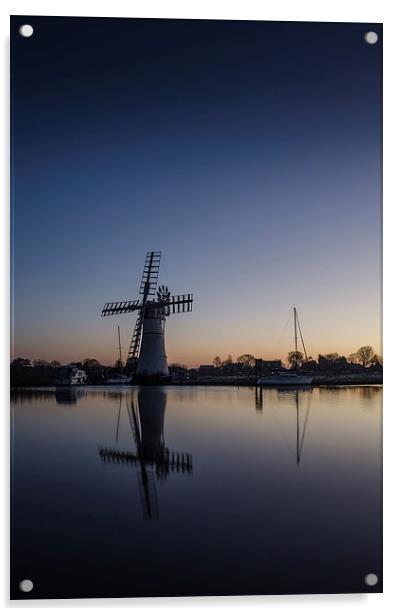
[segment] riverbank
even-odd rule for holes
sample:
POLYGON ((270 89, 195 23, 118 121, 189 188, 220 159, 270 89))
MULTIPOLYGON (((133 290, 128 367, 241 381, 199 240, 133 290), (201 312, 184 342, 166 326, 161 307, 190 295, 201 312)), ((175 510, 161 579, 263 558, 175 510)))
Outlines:
MULTIPOLYGON (((383 385, 383 376, 379 373, 373 374, 367 373, 365 374, 326 375, 321 375, 313 376, 312 386, 320 386, 369 385, 383 385)), ((209 377, 195 380, 176 380, 172 381, 171 385, 188 386, 202 386, 206 385, 219 386, 256 386, 257 382, 257 378, 239 377, 209 377)))
MULTIPOLYGON (((363 372, 340 374, 308 374, 313 378, 312 386, 318 386, 379 385, 383 385, 383 375, 381 371, 367 371, 363 372)), ((222 376, 213 376, 201 377, 193 379, 172 379, 168 382, 160 383, 149 382, 148 385, 155 384, 182 386, 230 386, 234 387, 241 386, 256 386, 258 378, 254 376, 222 376)), ((11 378, 11 388, 42 387, 52 387, 55 383, 54 374, 35 375, 33 370, 29 369, 18 375, 18 378, 11 378)), ((105 380, 89 381, 88 385, 101 387, 109 385, 105 380)))

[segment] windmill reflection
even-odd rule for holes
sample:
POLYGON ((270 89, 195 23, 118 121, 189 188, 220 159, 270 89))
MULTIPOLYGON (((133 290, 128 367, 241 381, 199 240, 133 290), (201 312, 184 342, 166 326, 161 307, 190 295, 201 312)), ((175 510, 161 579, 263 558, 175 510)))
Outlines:
MULTIPOLYGON (((192 459, 191 454, 171 451, 165 446, 164 437, 164 421, 166 402, 166 394, 163 390, 148 387, 139 390, 136 402, 133 396, 127 405, 127 411, 130 427, 135 448, 135 452, 126 451, 115 448, 99 447, 99 453, 102 460, 109 463, 133 465, 138 467, 138 482, 144 517, 150 520, 159 518, 156 481, 165 481, 170 473, 192 473, 192 459)), ((116 442, 118 442, 122 400, 121 393, 116 431, 116 442)))
MULTIPOLYGON (((301 461, 303 446, 310 413, 311 397, 311 388, 304 387, 300 389, 281 389, 277 390, 279 395, 291 395, 294 393, 296 412, 296 463, 298 467, 301 461), (301 430, 301 417, 299 399, 299 393, 300 391, 308 393, 307 398, 307 403, 304 421, 301 430)), ((255 387, 255 407, 257 411, 263 411, 263 387, 255 387)))
POLYGON ((255 405, 256 411, 263 411, 263 388, 261 387, 255 387, 255 405))

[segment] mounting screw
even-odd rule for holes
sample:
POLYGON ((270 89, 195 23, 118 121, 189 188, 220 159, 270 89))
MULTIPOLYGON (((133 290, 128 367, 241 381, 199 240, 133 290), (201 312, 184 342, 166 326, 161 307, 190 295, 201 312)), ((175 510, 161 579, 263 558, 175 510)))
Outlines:
POLYGON ((22 592, 30 592, 33 588, 33 582, 29 579, 24 579, 19 583, 19 587, 22 592))
POLYGON ((365 33, 364 38, 367 43, 372 45, 378 42, 378 37, 377 33, 373 31, 368 31, 370 32, 365 33))
POLYGON ((25 25, 21 25, 19 29, 19 34, 23 37, 31 37, 34 31, 32 26, 28 24, 23 24, 25 25))

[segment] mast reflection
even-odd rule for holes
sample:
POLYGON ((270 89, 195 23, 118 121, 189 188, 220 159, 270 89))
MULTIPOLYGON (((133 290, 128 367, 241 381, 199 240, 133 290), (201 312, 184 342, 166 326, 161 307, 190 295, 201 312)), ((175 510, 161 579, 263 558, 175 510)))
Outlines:
MULTIPOLYGON (((291 395, 294 393, 296 412, 296 463, 298 467, 300 465, 306 431, 310 414, 311 396, 311 388, 303 387, 299 389, 277 389, 278 395, 291 395), (299 395, 300 391, 308 393, 307 400, 307 405, 303 425, 301 430, 299 395)), ((263 387, 255 387, 255 406, 256 410, 262 412, 263 410, 263 387)))
POLYGON ((295 393, 296 411, 297 426, 296 427, 296 462, 299 467, 301 460, 303 447, 306 430, 310 413, 310 409, 311 393, 307 397, 307 405, 305 417, 302 430, 300 434, 300 420, 299 397, 299 392, 298 389, 295 393))

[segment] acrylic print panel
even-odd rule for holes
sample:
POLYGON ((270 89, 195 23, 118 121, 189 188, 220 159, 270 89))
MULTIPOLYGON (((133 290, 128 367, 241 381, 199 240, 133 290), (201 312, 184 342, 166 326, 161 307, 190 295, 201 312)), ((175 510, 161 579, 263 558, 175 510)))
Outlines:
POLYGON ((12 410, 12 494, 11 593, 12 599, 149 596, 382 592, 381 431, 382 363, 380 333, 381 105, 382 28, 381 24, 309 23, 26 17, 11 18, 13 287, 12 410))

